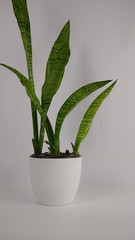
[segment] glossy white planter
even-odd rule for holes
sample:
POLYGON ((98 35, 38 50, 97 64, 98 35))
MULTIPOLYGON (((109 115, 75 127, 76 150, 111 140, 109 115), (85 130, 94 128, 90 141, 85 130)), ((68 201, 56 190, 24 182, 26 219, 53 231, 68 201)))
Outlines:
POLYGON ((63 205, 68 204, 74 201, 79 186, 81 174, 82 159, 81 157, 73 158, 41 158, 37 158, 29 157, 29 167, 31 180, 33 189, 38 202, 41 204, 46 205, 63 205))

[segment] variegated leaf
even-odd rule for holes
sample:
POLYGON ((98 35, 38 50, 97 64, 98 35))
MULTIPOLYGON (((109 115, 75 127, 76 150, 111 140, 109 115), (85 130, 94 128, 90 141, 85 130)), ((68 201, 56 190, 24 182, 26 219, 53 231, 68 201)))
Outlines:
POLYGON ((88 133, 92 124, 92 122, 97 111, 102 103, 109 94, 113 88, 116 83, 116 81, 111 85, 98 96, 92 103, 85 113, 80 125, 79 128, 78 132, 76 137, 75 144, 73 147, 74 156, 78 154, 78 150, 80 146, 81 143, 84 139, 88 133))

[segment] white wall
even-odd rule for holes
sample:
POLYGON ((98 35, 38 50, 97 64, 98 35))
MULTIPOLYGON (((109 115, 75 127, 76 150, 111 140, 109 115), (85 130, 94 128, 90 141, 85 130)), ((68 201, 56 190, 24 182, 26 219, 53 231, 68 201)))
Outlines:
MULTIPOLYGON (((61 88, 50 109, 50 117, 54 123, 56 114, 61 104, 76 88, 93 81, 108 79, 118 78, 118 82, 111 94, 101 107, 95 118, 91 131, 86 139, 81 145, 80 152, 83 156, 83 160, 82 185, 86 184, 97 185, 135 185, 135 106, 134 108, 135 97, 135 1, 131 0, 42 0, 28 0, 28 5, 31 19, 33 42, 34 68, 36 88, 38 96, 40 96, 40 89, 44 80, 45 65, 50 50, 53 43, 65 22, 70 18, 71 24, 71 57, 63 81, 61 88)), ((27 156, 32 153, 32 146, 31 142, 32 134, 30 108, 29 101, 22 86, 14 75, 1 67, 0 72, 0 182, 27 182, 29 181, 27 156)), ((11 1, 5 0, 1 0, 0 7, 0 61, 15 67, 25 74, 26 74, 25 58, 20 36, 14 15, 12 10, 11 1)), ((67 118, 64 124, 61 137, 63 150, 70 147, 70 141, 73 141, 78 125, 85 110, 93 98, 89 97, 67 118)))

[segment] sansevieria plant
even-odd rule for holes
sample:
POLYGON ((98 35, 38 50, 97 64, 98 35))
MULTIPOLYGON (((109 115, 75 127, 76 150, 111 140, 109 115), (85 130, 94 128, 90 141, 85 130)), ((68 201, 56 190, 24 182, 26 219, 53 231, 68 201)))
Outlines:
MULTIPOLYGON (((73 149, 72 156, 76 157, 79 153, 79 148, 81 143, 84 139, 89 131, 94 117, 97 111, 104 100, 109 94, 115 85, 116 81, 108 80, 90 83, 82 87, 77 90, 64 102, 59 111, 56 118, 55 128, 53 129, 50 119, 48 117, 48 111, 51 104, 54 96, 57 92, 59 88, 62 81, 66 65, 67 65, 70 55, 69 39, 70 37, 70 22, 68 21, 64 26, 54 44, 51 50, 47 63, 46 68, 45 81, 43 84, 41 94, 41 100, 37 97, 34 84, 33 68, 32 59, 32 44, 30 23, 26 0, 12 0, 13 10, 19 27, 24 48, 26 56, 27 67, 28 71, 28 75, 27 77, 14 68, 10 66, 1 63, 1 65, 8 69, 16 75, 24 87, 29 98, 31 102, 31 107, 33 127, 33 138, 32 140, 34 151, 35 156, 40 157, 46 156, 42 152, 44 140, 44 135, 47 134, 47 142, 49 151, 47 155, 53 157, 61 157, 62 153, 61 154, 60 141, 60 134, 62 125, 66 117, 75 107, 78 104, 85 98, 96 90, 109 84, 109 85, 90 105, 82 118, 76 137, 75 142, 71 144, 73 149), (38 113, 41 119, 40 124, 38 121, 38 113)), ((67 150, 65 154, 70 155, 67 150)))

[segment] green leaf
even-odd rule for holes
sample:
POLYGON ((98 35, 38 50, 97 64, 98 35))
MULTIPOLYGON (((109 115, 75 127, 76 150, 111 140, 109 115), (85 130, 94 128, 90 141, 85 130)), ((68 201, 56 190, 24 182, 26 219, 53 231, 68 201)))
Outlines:
MULTIPOLYGON (((32 85, 31 81, 30 81, 22 74, 17 70, 16 69, 4 64, 0 64, 1 65, 8 69, 12 72, 17 76, 24 87, 25 87, 27 95, 28 95, 31 101, 32 102, 33 102, 35 109, 37 109, 40 115, 41 115, 42 123, 43 123, 43 127, 47 129, 46 130, 48 137, 50 145, 53 146, 54 139, 54 135, 52 127, 48 117, 45 117, 44 114, 42 107, 38 98, 36 95, 32 85)), ((42 147, 42 143, 38 143, 35 139, 32 139, 33 145, 35 150, 36 149, 37 149, 36 153, 38 154, 41 153, 42 147)))
POLYGON ((64 103, 60 109, 57 116, 55 128, 55 150, 57 155, 59 152, 59 148, 60 148, 59 144, 59 139, 61 128, 65 118, 70 112, 70 111, 74 109, 76 105, 80 103, 80 101, 81 101, 93 92, 109 83, 109 82, 113 80, 105 80, 107 81, 103 81, 95 82, 91 83, 84 86, 75 91, 64 103))
POLYGON ((12 0, 12 2, 14 13, 16 17, 18 25, 20 30, 23 43, 23 44, 25 51, 27 63, 28 69, 29 80, 33 80, 32 65, 32 50, 31 35, 30 22, 28 13, 27 4, 26 0, 12 0))
POLYGON ((46 123, 47 125, 52 138, 51 137, 52 141, 51 139, 52 146, 54 146, 54 132, 50 121, 47 115, 46 119, 46 123))
POLYGON ((42 150, 42 148, 44 140, 44 129, 46 129, 46 132, 48 137, 50 148, 50 152, 53 156, 54 150, 54 134, 52 126, 50 121, 48 117, 49 116, 45 116, 44 111, 41 117, 41 125, 40 134, 39 143, 42 150))
POLYGON ((49 56, 46 69, 46 76, 44 84, 42 88, 42 106, 45 113, 47 113, 49 107, 53 97, 57 91, 61 83, 65 69, 65 67, 68 62, 70 55, 69 43, 70 27, 70 22, 68 21, 63 28, 54 44, 49 56))
POLYGON ((74 156, 78 154, 78 150, 81 143, 84 139, 88 133, 92 124, 93 119, 97 111, 102 103, 109 94, 113 88, 116 83, 116 81, 111 85, 98 96, 92 103, 89 107, 84 115, 84 116, 79 127, 79 129, 76 137, 75 144, 73 147, 74 156))
MULTIPOLYGON (((27 64, 28 73, 28 77, 32 84, 33 90, 34 88, 34 80, 33 76, 32 57, 32 46, 31 33, 29 16, 27 6, 27 1, 25 0, 12 0, 12 3, 15 16, 19 27, 23 44, 25 52, 27 64)), ((38 144, 38 125, 37 110, 36 110, 33 102, 31 102, 32 119, 33 123, 33 133, 34 137, 33 144, 35 153, 37 153, 39 152, 35 146, 39 145, 38 144)))
POLYGON ((34 104, 37 109, 42 116, 43 112, 40 102, 35 93, 32 85, 31 81, 30 81, 22 74, 17 70, 16 69, 4 64, 0 64, 1 65, 8 69, 12 72, 17 76, 24 87, 25 87, 27 95, 28 95, 31 100, 34 104))

